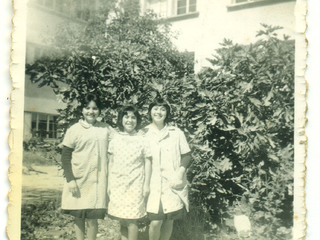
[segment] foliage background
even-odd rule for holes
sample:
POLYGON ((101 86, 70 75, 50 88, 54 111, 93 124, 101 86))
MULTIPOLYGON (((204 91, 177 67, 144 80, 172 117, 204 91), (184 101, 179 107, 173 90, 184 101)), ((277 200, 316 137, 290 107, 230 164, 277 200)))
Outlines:
MULTIPOLYGON (((102 116, 102 120, 114 125, 117 109, 125 103, 133 103, 138 105, 146 123, 147 104, 156 96, 160 96, 170 102, 174 114, 171 122, 184 130, 193 149, 193 163, 188 173, 191 187, 192 216, 199 216, 200 232, 224 239, 234 239, 238 236, 232 219, 237 215, 247 215, 252 223, 251 239, 289 239, 291 235, 293 212, 293 145, 294 87, 294 42, 285 36, 281 40, 276 31, 280 28, 264 25, 257 35, 257 41, 249 45, 240 45, 225 39, 214 56, 209 60, 212 66, 204 68, 197 74, 193 74, 193 62, 188 53, 179 53, 170 42, 173 36, 168 25, 160 21, 151 13, 139 17, 136 10, 128 5, 123 11, 116 10, 112 13, 113 18, 103 13, 90 20, 86 29, 63 28, 52 41, 57 50, 52 55, 38 61, 27 67, 27 73, 31 75, 31 80, 41 86, 48 85, 52 87, 58 98, 66 103, 66 108, 60 110, 60 127, 64 130, 80 117, 82 106, 78 103, 89 91, 98 94, 105 106, 102 116)), ((187 235, 195 230, 190 231, 194 217, 174 228, 187 235)), ((189 239, 196 239, 191 234, 189 239)))

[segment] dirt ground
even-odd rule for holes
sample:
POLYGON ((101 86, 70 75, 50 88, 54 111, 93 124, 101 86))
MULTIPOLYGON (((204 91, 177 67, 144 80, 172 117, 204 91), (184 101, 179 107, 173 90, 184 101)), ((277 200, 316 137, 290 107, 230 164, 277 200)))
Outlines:
POLYGON ((63 189, 63 178, 62 171, 56 166, 35 166, 37 165, 31 167, 23 169, 22 184, 22 199, 23 203, 31 203, 40 202, 48 200, 55 200, 58 202, 60 202, 62 187, 63 189))

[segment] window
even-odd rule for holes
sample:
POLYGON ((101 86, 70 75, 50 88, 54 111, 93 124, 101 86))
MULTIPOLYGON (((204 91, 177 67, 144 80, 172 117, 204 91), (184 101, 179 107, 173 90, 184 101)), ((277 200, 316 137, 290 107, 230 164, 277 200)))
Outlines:
POLYGON ((31 129, 32 135, 33 136, 35 136, 45 138, 57 138, 57 116, 53 115, 38 113, 32 113, 31 129))
POLYGON ((239 3, 251 1, 249 0, 235 0, 235 3, 239 3))
POLYGON ((95 4, 90 4, 84 0, 30 0, 30 2, 36 5, 40 6, 58 13, 61 13, 70 17, 84 20, 88 20, 90 16, 92 8, 93 10, 95 6, 95 4))
POLYGON ((197 8, 196 9, 197 1, 198 0, 177 0, 177 15, 180 15, 189 13, 196 12, 197 8))
POLYGON ((230 2, 230 3, 227 7, 228 11, 233 11, 240 10, 248 8, 256 7, 260 7, 265 5, 274 4, 282 2, 297 1, 295 0, 229 0, 230 2))
POLYGON ((189 18, 193 18, 199 16, 198 10, 197 7, 197 0, 143 0, 142 11, 144 12, 148 10, 150 10, 154 12, 158 17, 163 18, 167 18, 171 21, 180 20, 189 18))
MULTIPOLYGON (((260 2, 269 2, 274 1, 272 2, 277 2, 278 1, 273 0, 231 0, 231 4, 244 3, 260 2)), ((280 2, 285 0, 278 0, 279 3, 280 2)))

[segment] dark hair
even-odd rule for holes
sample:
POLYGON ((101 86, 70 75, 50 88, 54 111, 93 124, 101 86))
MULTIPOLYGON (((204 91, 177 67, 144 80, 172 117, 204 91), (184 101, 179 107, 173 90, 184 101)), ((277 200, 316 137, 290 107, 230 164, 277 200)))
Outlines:
POLYGON ((124 131, 124 128, 122 124, 123 117, 129 113, 127 112, 133 112, 137 120, 137 124, 135 128, 136 130, 140 128, 141 122, 141 117, 137 109, 134 105, 126 105, 120 110, 118 114, 117 125, 120 130, 120 131, 124 131))
POLYGON ((100 112, 102 110, 103 106, 98 96, 94 94, 90 93, 86 95, 85 98, 82 99, 80 103, 81 103, 82 108, 85 108, 91 101, 95 102, 96 105, 100 112))
POLYGON ((170 106, 168 102, 161 98, 157 98, 149 105, 148 112, 148 116, 150 121, 152 121, 151 112, 152 108, 155 106, 161 106, 165 107, 167 112, 166 117, 164 121, 164 123, 168 123, 170 121, 171 115, 171 110, 170 106))

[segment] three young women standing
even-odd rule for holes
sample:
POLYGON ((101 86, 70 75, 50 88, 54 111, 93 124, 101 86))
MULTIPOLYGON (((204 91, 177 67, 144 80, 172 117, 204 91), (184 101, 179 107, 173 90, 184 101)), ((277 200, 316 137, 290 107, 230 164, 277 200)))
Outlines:
POLYGON ((176 127, 167 125, 170 115, 170 107, 165 101, 158 99, 149 105, 149 116, 152 122, 144 129, 145 137, 137 132, 140 124, 140 116, 137 110, 132 106, 124 108, 119 114, 118 125, 120 132, 114 135, 108 148, 107 141, 112 130, 108 125, 97 121, 101 108, 99 100, 91 95, 86 98, 83 104, 83 119, 69 129, 66 134, 63 143, 62 161, 66 179, 66 183, 63 191, 62 206, 63 211, 75 217, 75 229, 77 240, 84 239, 86 220, 88 224, 88 239, 96 239, 98 218, 104 218, 106 206, 107 174, 109 170, 108 192, 110 200, 108 214, 112 217, 120 221, 122 239, 136 240, 138 236, 138 221, 147 214, 151 222, 149 228, 149 240, 169 240, 172 233, 174 220, 182 218, 189 207, 187 183, 185 172, 191 161, 190 149, 183 132, 176 127), (107 151, 109 160, 109 169, 107 169, 107 151), (147 198, 147 206, 144 205, 147 198), (152 168, 150 162, 152 157, 152 168))

